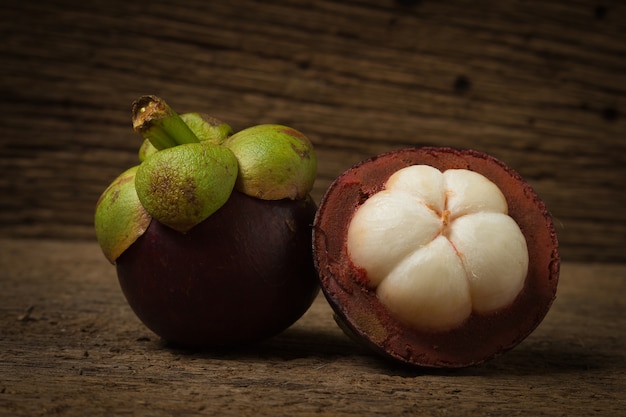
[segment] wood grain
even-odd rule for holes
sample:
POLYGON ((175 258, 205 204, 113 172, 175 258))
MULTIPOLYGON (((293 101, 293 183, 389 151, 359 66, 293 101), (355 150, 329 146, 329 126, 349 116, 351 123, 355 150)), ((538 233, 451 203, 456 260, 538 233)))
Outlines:
POLYGON ((136 150, 140 141, 130 126, 130 103, 143 94, 158 94, 179 111, 205 111, 230 123, 236 130, 259 123, 284 123, 303 131, 313 140, 319 155, 319 177, 312 195, 318 200, 334 177, 356 162, 382 152, 408 146, 434 145, 477 149, 492 154, 520 172, 546 202, 557 223, 563 258, 574 261, 624 261, 626 240, 626 117, 626 7, 619 1, 425 1, 357 0, 338 2, 323 0, 311 2, 235 0, 224 2, 189 0, 184 2, 99 0, 95 1, 60 0, 47 2, 4 2, 1 6, 0 114, 0 235, 93 239, 92 212, 100 192, 124 169, 136 163, 136 150))
POLYGON ((454 371, 440 371, 406 368, 385 361, 349 339, 335 325, 329 305, 320 296, 306 315, 283 334, 254 346, 232 350, 187 351, 166 346, 139 322, 124 300, 112 267, 103 257, 95 242, 0 239, 0 415, 19 417, 55 415, 70 416, 145 415, 288 416, 441 415, 485 416, 531 415, 536 416, 621 416, 626 405, 625 307, 626 265, 564 264, 557 300, 545 320, 532 335, 510 352, 483 365, 454 371))

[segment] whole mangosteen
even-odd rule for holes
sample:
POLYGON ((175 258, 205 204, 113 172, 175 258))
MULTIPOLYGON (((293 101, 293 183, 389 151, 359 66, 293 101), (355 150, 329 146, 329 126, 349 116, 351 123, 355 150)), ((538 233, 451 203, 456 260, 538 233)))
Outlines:
POLYGON ((104 192, 97 203, 95 223, 98 240, 107 259, 115 264, 120 285, 129 304, 141 321, 159 336, 174 345, 190 347, 237 345, 259 341, 281 332, 301 317, 310 306, 319 290, 310 247, 312 222, 317 208, 309 194, 316 176, 316 158, 311 142, 300 132, 282 125, 259 125, 233 134, 230 126, 206 115, 195 113, 179 115, 157 96, 143 96, 133 104, 133 127, 145 138, 140 153, 140 164, 125 171, 104 192))

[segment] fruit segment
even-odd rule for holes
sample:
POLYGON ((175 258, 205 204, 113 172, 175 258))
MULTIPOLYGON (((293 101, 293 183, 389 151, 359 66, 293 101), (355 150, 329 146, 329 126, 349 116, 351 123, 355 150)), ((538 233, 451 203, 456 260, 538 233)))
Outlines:
POLYGON ((428 331, 446 331, 462 325, 472 313, 487 314, 506 307, 512 303, 522 289, 527 275, 529 259, 526 241, 518 225, 508 214, 507 202, 500 189, 483 175, 466 169, 450 169, 442 171, 428 165, 413 165, 395 172, 387 181, 383 190, 374 194, 358 208, 348 227, 347 248, 351 261, 366 272, 368 287, 374 289, 381 303, 399 320, 417 329, 428 331))

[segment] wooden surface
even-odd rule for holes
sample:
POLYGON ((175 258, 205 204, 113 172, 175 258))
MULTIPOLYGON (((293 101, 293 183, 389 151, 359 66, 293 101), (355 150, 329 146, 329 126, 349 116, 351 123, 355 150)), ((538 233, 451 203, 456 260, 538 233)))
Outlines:
POLYGON ((520 172, 546 202, 557 224, 564 259, 575 261, 626 261, 626 142, 626 8, 623 2, 590 0, 472 1, 467 0, 415 1, 370 0, 334 1, 187 0, 183 1, 59 0, 42 2, 2 2, 0 25, 0 180, 0 236, 18 236, 93 239, 92 212, 99 194, 121 171, 134 164, 140 140, 130 127, 130 103, 143 94, 159 94, 180 112, 205 111, 231 124, 236 130, 259 123, 283 123, 299 129, 312 138, 319 155, 319 178, 313 194, 318 201, 331 180, 351 165, 367 157, 400 147, 427 145, 473 148, 493 154, 520 172))
POLYGON ((207 415, 226 416, 316 416, 416 415, 425 416, 626 416, 626 299, 626 265, 564 263, 557 300, 539 328, 512 351, 479 367, 448 371, 409 369, 383 360, 354 343, 337 328, 325 300, 320 296, 306 315, 282 335, 246 349, 196 352, 168 348, 135 318, 119 288, 113 267, 105 261, 96 244, 63 241, 0 240, 0 416, 118 416, 122 415, 179 416, 207 415))

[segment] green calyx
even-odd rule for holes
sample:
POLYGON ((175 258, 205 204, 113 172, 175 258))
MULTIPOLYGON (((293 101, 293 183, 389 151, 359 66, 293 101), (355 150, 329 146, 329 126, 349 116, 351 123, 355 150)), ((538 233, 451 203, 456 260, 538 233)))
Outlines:
POLYGON ((248 195, 262 199, 270 200, 285 199, 304 199, 312 189, 316 177, 317 165, 316 155, 310 140, 300 132, 290 127, 273 124, 265 124, 248 128, 236 133, 228 138, 224 143, 236 156, 239 164, 239 174, 236 185, 236 189, 248 195))
POLYGON ((232 131, 229 126, 215 119, 195 113, 190 113, 182 116, 175 113, 166 102, 155 96, 145 96, 134 102, 132 112, 134 129, 144 137, 144 143, 140 149, 139 156, 142 162, 137 171, 135 186, 139 200, 149 214, 160 222, 180 232, 185 232, 205 219, 222 206, 228 199, 232 191, 238 172, 236 159, 228 149, 219 145, 232 131))
POLYGON ((133 103, 132 110, 133 127, 144 139, 138 153, 140 164, 127 170, 112 182, 102 194, 96 206, 95 223, 96 235, 106 258, 112 263, 147 230, 151 221, 155 220, 184 234, 222 207, 228 200, 234 189, 253 197, 269 200, 284 199, 306 199, 313 186, 317 165, 316 157, 311 143, 302 133, 283 125, 260 125, 245 129, 235 134, 229 125, 207 115, 199 113, 176 114, 161 98, 154 96, 143 96, 133 103))
POLYGON ((115 263, 116 259, 140 236, 145 232, 151 221, 151 217, 140 202, 134 184, 138 166, 134 166, 124 172, 113 181, 104 191, 97 202, 94 222, 98 241, 105 256, 111 263, 115 263))
MULTIPOLYGON (((206 114, 196 113, 187 113, 179 115, 182 120, 196 136, 200 142, 209 142, 218 145, 222 144, 233 132, 232 127, 221 121, 206 114)), ((146 138, 139 150, 139 160, 143 162, 148 157, 159 150, 152 144, 149 138, 146 138)))
POLYGON ((224 147, 206 142, 181 145, 159 151, 148 158, 139 166, 135 181, 138 197, 145 209, 158 221, 180 232, 185 232, 207 218, 225 204, 232 192, 237 176, 237 160, 230 150, 224 147))
POLYGON ((106 258, 112 263, 138 238, 146 231, 153 218, 181 232, 185 232, 208 217, 227 201, 232 191, 237 175, 237 161, 231 151, 220 145, 232 132, 230 126, 208 116, 195 113, 178 115, 159 97, 145 95, 132 104, 133 128, 145 138, 139 150, 140 165, 130 168, 113 181, 102 194, 97 203, 94 222, 98 241, 106 258))
POLYGON ((209 142, 220 146, 227 138, 233 134, 231 126, 217 119, 206 114, 198 113, 186 113, 180 115, 181 119, 185 122, 201 142, 209 142))

